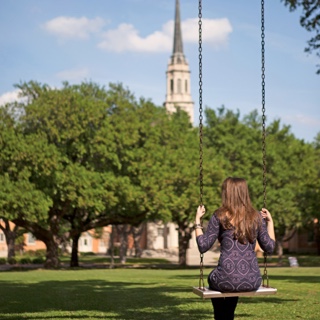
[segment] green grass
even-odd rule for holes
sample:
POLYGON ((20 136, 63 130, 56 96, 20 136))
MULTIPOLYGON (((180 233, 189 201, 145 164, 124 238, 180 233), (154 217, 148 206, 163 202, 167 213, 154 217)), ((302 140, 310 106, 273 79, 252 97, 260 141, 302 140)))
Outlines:
MULTIPOLYGON (((198 286, 199 270, 195 269, 118 269, 46 270, 33 270, 0 272, 0 320, 14 320, 25 319, 34 320, 99 319, 128 319, 173 320, 187 318, 188 320, 213 319, 211 304, 210 300, 202 300, 192 293, 192 286, 198 286)), ((244 298, 240 298, 235 319, 283 320, 302 319, 320 320, 320 268, 271 268, 268 271, 271 286, 276 287, 278 291, 277 295, 244 298)), ((209 273, 210 269, 205 269, 205 276, 209 273)))
MULTIPOLYGON (((320 265, 320 256, 310 255, 300 254, 296 254, 292 253, 294 254, 288 254, 284 255, 281 262, 281 266, 284 267, 290 267, 288 258, 292 256, 297 258, 300 267, 319 267, 320 265)), ((279 261, 278 257, 274 255, 274 256, 268 258, 267 260, 268 264, 272 265, 276 265, 280 262, 279 261)), ((263 263, 264 259, 262 258, 258 258, 259 263, 263 263)))

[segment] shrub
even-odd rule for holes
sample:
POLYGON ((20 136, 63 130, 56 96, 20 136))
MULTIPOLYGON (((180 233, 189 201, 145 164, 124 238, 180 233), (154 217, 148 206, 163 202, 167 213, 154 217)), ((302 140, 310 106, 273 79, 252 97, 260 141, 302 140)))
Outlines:
POLYGON ((46 260, 42 257, 37 257, 33 259, 32 260, 32 264, 43 264, 45 261, 46 260))
POLYGON ((11 265, 18 263, 17 262, 16 258, 12 257, 10 258, 9 258, 7 262, 11 265))
POLYGON ((4 258, 0 258, 0 265, 2 265, 6 264, 6 259, 4 258))
POLYGON ((80 255, 83 256, 93 256, 96 254, 93 252, 81 252, 80 255))
POLYGON ((29 250, 25 252, 25 256, 26 255, 30 257, 35 257, 36 255, 36 251, 34 250, 29 250))
POLYGON ((36 249, 35 256, 38 257, 45 257, 46 255, 46 250, 44 249, 38 249, 37 251, 36 249))
POLYGON ((31 259, 32 258, 26 257, 25 258, 21 258, 19 262, 21 263, 19 264, 30 264, 32 262, 31 259))

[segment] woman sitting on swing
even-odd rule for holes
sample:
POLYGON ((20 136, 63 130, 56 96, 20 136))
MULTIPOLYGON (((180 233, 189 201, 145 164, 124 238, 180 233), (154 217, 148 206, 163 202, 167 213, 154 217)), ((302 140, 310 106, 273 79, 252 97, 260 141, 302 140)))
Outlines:
MULTIPOLYGON (((216 268, 212 270, 208 277, 209 289, 224 292, 240 292, 255 291, 260 287, 262 280, 255 252, 256 239, 263 251, 270 254, 274 251, 275 243, 275 236, 273 222, 270 212, 264 208, 259 212, 252 207, 247 184, 245 180, 240 178, 233 178, 229 177, 223 182, 222 189, 222 206, 218 208, 211 218, 205 233, 202 232, 201 219, 205 212, 205 206, 199 206, 196 213, 195 226, 197 244, 200 253, 204 253, 210 249, 218 237, 220 244, 220 256, 218 264, 216 268)), ((214 318, 217 320, 233 320, 236 307, 238 301, 238 297, 229 297, 225 298, 211 298, 214 310, 214 318)))

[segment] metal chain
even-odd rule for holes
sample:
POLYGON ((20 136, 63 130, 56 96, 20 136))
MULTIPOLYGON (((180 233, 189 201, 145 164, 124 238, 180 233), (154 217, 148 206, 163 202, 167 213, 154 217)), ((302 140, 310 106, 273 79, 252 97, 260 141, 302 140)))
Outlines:
MULTIPOLYGON (((266 205, 267 194, 266 190, 267 184, 266 151, 266 132, 265 99, 265 31, 264 4, 264 0, 261 0, 261 69, 262 75, 261 73, 262 83, 261 81, 262 89, 262 153, 263 175, 263 205, 265 209, 266 205)), ((264 252, 264 262, 263 287, 269 287, 269 280, 267 272, 267 254, 268 253, 264 252)))
MULTIPOLYGON (((202 105, 202 0, 199 0, 199 5, 198 7, 199 11, 198 16, 199 20, 198 24, 199 28, 199 170, 200 192, 200 205, 203 205, 203 125, 202 120, 203 122, 203 116, 202 114, 203 110, 202 105)), ((199 289, 204 290, 203 269, 203 255, 201 252, 200 257, 200 268, 199 289)))
POLYGON ((202 100, 202 0, 199 0, 199 15, 198 13, 199 20, 198 25, 199 23, 199 168, 200 174, 199 178, 200 182, 200 203, 202 206, 203 202, 203 125, 202 120, 203 122, 203 118, 202 111, 203 113, 202 100))
POLYGON ((262 81, 261 86, 262 84, 262 150, 263 172, 263 204, 265 208, 266 206, 266 186, 267 182, 266 179, 266 126, 265 121, 266 123, 265 108, 265 29, 264 22, 265 24, 264 13, 264 0, 261 0, 261 70, 262 74, 261 75, 262 81))

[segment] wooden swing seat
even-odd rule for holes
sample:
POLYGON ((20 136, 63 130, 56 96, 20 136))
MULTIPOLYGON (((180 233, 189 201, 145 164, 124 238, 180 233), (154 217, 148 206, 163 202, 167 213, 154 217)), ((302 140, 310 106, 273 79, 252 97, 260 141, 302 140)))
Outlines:
POLYGON ((219 291, 210 290, 208 287, 202 288, 197 287, 193 287, 193 293, 197 295, 203 299, 214 298, 232 297, 235 296, 248 296, 269 295, 278 293, 276 288, 260 286, 257 291, 243 292, 233 292, 223 293, 219 291))

